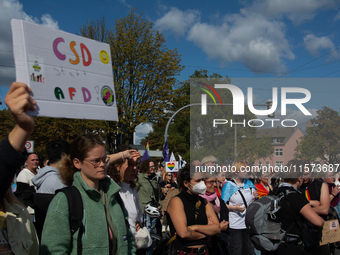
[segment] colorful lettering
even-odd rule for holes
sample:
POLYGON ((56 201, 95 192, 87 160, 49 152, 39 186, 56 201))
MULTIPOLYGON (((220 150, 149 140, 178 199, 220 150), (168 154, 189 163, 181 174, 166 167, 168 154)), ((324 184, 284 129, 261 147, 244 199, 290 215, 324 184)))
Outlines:
POLYGON ((89 102, 91 99, 91 94, 89 90, 87 88, 83 87, 82 88, 83 95, 84 99, 84 102, 89 102))
POLYGON ((73 100, 73 96, 75 96, 76 89, 72 87, 71 87, 67 90, 69 90, 70 98, 72 100, 73 100))
POLYGON ((84 66, 88 66, 90 65, 92 61, 92 57, 90 52, 87 47, 83 44, 81 42, 80 46, 82 51, 82 55, 83 61, 84 66), (84 50, 86 51, 88 57, 88 61, 85 61, 85 57, 84 50))
POLYGON ((75 40, 74 42, 73 40, 70 44, 70 48, 72 52, 73 52, 76 57, 76 60, 69 59, 69 62, 74 65, 78 64, 79 62, 79 56, 75 49, 74 48, 74 47, 76 44, 75 40))
POLYGON ((57 86, 54 90, 55 95, 58 100, 60 100, 60 96, 63 100, 64 99, 64 95, 62 90, 58 87, 57 86))
POLYGON ((65 42, 63 38, 59 37, 60 38, 55 39, 53 43, 53 50, 57 58, 61 60, 65 60, 66 59, 66 55, 62 54, 58 51, 58 44, 61 42, 65 42))

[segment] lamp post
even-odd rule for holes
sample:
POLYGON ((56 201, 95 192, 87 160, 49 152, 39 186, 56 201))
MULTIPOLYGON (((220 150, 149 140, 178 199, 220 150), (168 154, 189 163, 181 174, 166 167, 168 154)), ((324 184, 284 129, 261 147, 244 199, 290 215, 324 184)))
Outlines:
MULTIPOLYGON (((234 149, 235 159, 236 159, 238 155, 237 150, 237 125, 235 125, 234 134, 234 140, 235 138, 234 143, 234 149)), ((246 138, 246 136, 244 135, 242 135, 241 138, 246 138)))

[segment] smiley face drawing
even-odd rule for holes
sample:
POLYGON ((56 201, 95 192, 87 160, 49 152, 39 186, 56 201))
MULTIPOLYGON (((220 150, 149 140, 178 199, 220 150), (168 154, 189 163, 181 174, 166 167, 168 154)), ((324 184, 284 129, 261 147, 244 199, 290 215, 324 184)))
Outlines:
POLYGON ((108 64, 110 59, 108 54, 105 50, 101 50, 99 54, 100 58, 102 62, 102 63, 107 64, 108 64))
POLYGON ((111 88, 107 86, 103 86, 101 90, 101 96, 104 103, 108 106, 112 106, 114 102, 114 97, 113 92, 111 88))

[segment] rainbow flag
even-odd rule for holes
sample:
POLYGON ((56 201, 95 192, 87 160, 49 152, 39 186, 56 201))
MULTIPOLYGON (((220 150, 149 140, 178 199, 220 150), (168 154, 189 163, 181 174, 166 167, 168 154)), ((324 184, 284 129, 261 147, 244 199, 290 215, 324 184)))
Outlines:
POLYGON ((305 195, 308 201, 310 201, 311 200, 310 195, 308 189, 305 190, 305 195))
POLYGON ((143 161, 149 158, 150 158, 149 151, 149 142, 148 140, 145 151, 142 158, 141 157, 141 161, 143 161))

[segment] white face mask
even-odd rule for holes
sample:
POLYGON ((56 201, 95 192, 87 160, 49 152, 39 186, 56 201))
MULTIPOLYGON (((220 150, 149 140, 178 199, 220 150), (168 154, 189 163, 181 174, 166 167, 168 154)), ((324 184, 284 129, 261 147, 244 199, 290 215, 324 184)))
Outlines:
POLYGON ((192 185, 192 189, 189 190, 194 194, 196 194, 205 195, 206 191, 206 186, 204 182, 205 181, 202 181, 197 184, 195 185, 194 186, 189 183, 190 185, 191 187, 192 185))

